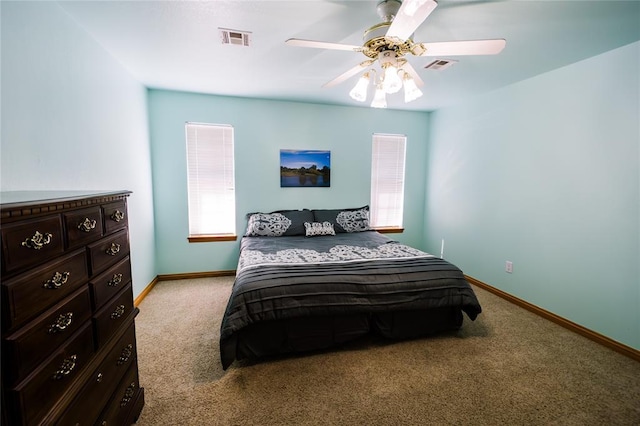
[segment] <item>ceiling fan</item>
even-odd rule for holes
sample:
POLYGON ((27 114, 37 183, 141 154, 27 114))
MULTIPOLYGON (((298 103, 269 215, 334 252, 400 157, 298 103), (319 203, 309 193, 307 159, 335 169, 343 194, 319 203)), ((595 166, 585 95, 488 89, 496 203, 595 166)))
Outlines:
POLYGON ((413 33, 425 20, 437 6, 436 0, 380 0, 377 5, 377 13, 383 21, 367 29, 364 33, 362 46, 292 38, 286 40, 286 44, 292 46, 361 52, 368 58, 322 86, 326 88, 339 84, 378 62, 381 70, 379 77, 375 68, 366 71, 349 94, 352 98, 363 103, 366 99, 368 87, 373 73, 373 83, 377 88, 371 107, 386 107, 386 94, 396 93, 404 86, 405 102, 409 102, 423 95, 418 86, 425 85, 411 64, 405 59, 404 55, 426 56, 491 55, 501 53, 507 42, 503 39, 457 41, 427 43, 413 42, 412 37, 413 33))

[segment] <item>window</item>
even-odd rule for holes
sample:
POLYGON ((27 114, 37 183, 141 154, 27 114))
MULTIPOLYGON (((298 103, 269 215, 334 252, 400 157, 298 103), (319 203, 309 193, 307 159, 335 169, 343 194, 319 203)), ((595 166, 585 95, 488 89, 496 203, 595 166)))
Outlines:
POLYGON ((373 134, 372 159, 371 194, 371 226, 377 229, 402 231, 403 219, 406 136, 389 134, 373 134))
POLYGON ((186 123, 188 196, 189 228, 189 242, 224 240, 236 240, 235 205, 234 155, 234 130, 232 126, 194 123, 186 123))

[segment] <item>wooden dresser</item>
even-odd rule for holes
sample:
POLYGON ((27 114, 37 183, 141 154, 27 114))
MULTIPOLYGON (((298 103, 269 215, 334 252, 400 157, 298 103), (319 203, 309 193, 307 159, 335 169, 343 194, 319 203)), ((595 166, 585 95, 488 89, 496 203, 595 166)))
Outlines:
POLYGON ((130 191, 90 193, 76 191, 30 192, 0 192, 2 348, 2 425, 130 425, 137 420, 144 404, 144 389, 139 385, 134 318, 139 310, 133 306, 128 226, 127 198, 130 191))

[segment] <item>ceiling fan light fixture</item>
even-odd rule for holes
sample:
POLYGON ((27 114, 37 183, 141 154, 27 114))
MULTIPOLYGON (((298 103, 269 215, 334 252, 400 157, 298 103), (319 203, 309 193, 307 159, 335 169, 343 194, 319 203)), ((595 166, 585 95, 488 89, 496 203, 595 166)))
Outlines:
POLYGON ((398 69, 393 65, 389 63, 383 64, 384 72, 382 86, 385 92, 389 94, 397 93, 402 87, 402 81, 398 73, 398 69))
POLYGON ((374 98, 371 104, 371 107, 376 108, 387 108, 386 95, 386 94, 382 86, 382 84, 378 84, 374 97, 374 98))
POLYGON ((351 98, 359 102, 365 102, 367 97, 368 87, 370 80, 369 72, 366 72, 358 81, 349 94, 351 98))
MULTIPOLYGON (((365 31, 363 38, 364 43, 360 46, 301 39, 287 39, 286 44, 294 46, 352 51, 364 54, 368 59, 325 84, 321 87, 332 87, 352 77, 364 69, 368 69, 349 93, 354 100, 364 102, 367 98, 368 85, 371 81, 376 90, 370 107, 387 108, 386 95, 396 93, 404 88, 404 97, 405 103, 413 101, 424 95, 418 87, 424 84, 420 76, 406 59, 404 55, 427 56, 494 55, 502 52, 507 42, 503 39, 469 40, 422 43, 413 41, 414 33, 438 5, 437 0, 377 0, 377 11, 383 22, 374 25, 365 31), (373 82, 369 76, 370 71, 374 73, 373 82), (375 68, 369 68, 375 64, 375 68)), ((436 64, 443 69, 445 60, 437 60, 436 64)), ((436 69, 430 65, 424 68, 436 69)), ((448 65, 456 62, 451 60, 448 65)))
POLYGON ((404 76, 404 99, 405 103, 411 102, 411 101, 415 100, 423 95, 423 93, 417 86, 413 78, 409 74, 405 73, 404 76))

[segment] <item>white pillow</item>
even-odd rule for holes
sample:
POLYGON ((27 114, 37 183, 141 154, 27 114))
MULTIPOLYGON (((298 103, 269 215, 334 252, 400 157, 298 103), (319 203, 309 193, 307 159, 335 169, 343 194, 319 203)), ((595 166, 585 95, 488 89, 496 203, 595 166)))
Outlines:
POLYGON ((326 235, 335 235, 335 231, 332 224, 327 221, 321 223, 317 222, 309 223, 311 222, 305 222, 304 224, 306 232, 306 236, 308 237, 326 235))

